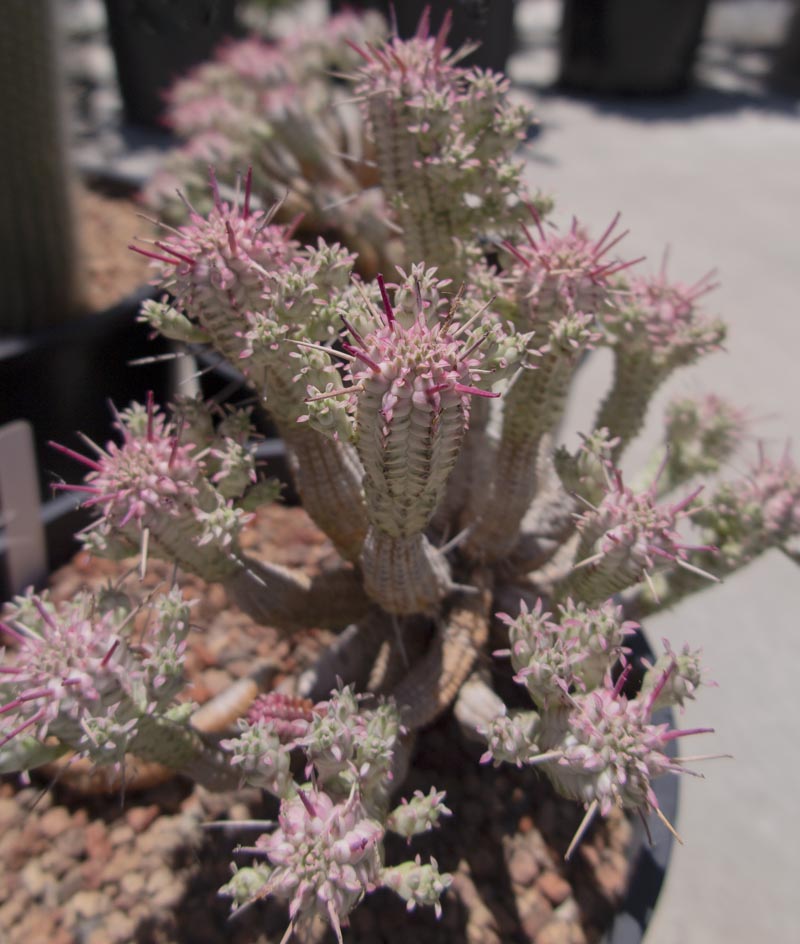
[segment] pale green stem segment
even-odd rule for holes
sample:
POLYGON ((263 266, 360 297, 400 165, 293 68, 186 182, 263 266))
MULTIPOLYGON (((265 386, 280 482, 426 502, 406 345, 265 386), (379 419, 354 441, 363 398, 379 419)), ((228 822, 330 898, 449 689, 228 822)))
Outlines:
MULTIPOLYGON (((622 550, 619 554, 607 553, 595 563, 575 568, 564 582, 558 587, 558 598, 562 600, 571 598, 592 606, 597 605, 640 581, 643 575, 642 568, 633 563, 627 550, 622 550)), ((591 556, 596 541, 595 537, 584 537, 581 541, 576 556, 576 561, 582 562, 591 556)))
POLYGON ((293 479, 305 510, 311 518, 331 539, 339 552, 346 560, 357 561, 367 532, 367 519, 361 480, 363 473, 354 448, 346 443, 334 440, 305 425, 279 423, 279 428, 286 446, 293 479))
POLYGON ((431 523, 435 532, 452 538, 461 521, 465 524, 475 519, 478 509, 485 499, 483 492, 491 470, 495 445, 488 431, 490 415, 490 403, 488 399, 475 397, 472 402, 468 427, 453 470, 447 482, 444 494, 436 508, 431 523))
POLYGON ((437 200, 437 190, 428 177, 416 136, 409 132, 408 127, 411 120, 392 95, 372 95, 369 100, 369 118, 373 133, 382 185, 394 209, 403 232, 403 239, 407 261, 414 262, 423 260, 437 264, 440 276, 453 277, 462 273, 453 272, 454 254, 453 237, 446 212, 439 204, 442 198, 453 199, 450 194, 440 193, 437 200))
POLYGON ((434 612, 438 603, 446 596, 452 586, 449 567, 445 558, 420 532, 407 536, 393 536, 372 525, 365 540, 361 560, 365 589, 368 595, 389 612, 399 614, 434 612))
POLYGON ((141 716, 138 721, 136 735, 128 746, 129 752, 145 761, 158 763, 186 776, 210 790, 218 791, 237 788, 240 781, 239 773, 230 763, 230 756, 210 744, 198 732, 188 725, 183 725, 158 717, 141 716))
POLYGON ((495 459, 488 499, 465 545, 465 552, 475 560, 497 561, 508 556, 518 542, 523 519, 540 487, 540 452, 543 438, 555 428, 563 414, 572 377, 581 355, 593 338, 588 317, 576 314, 553 324, 551 338, 535 368, 520 371, 503 399, 504 411, 501 437, 495 459))
POLYGON ((234 602, 258 623, 289 633, 312 626, 340 630, 363 615, 369 605, 360 580, 352 569, 344 568, 323 573, 311 578, 302 573, 291 571, 278 565, 260 562, 248 557, 243 557, 238 571, 223 584, 234 602))
POLYGON ((607 428, 611 436, 619 439, 612 449, 610 458, 616 463, 627 445, 642 429, 650 402, 657 389, 666 378, 668 371, 659 368, 645 352, 627 353, 618 346, 615 350, 615 364, 613 385, 600 408, 595 421, 595 429, 607 428))

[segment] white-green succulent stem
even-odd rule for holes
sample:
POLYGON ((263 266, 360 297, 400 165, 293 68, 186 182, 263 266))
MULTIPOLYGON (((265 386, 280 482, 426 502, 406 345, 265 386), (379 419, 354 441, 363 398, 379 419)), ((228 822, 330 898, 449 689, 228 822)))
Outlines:
POLYGON ((193 729, 190 724, 180 724, 161 717, 143 715, 138 718, 136 734, 128 746, 128 752, 145 761, 158 763, 188 777, 210 790, 218 791, 235 789, 240 783, 239 773, 230 765, 230 756, 206 742, 199 732, 193 729))
POLYGON ((317 626, 338 630, 361 618, 370 606, 355 570, 345 568, 321 573, 313 578, 277 565, 258 561, 242 555, 238 571, 224 582, 224 586, 236 604, 260 624, 274 627, 285 634, 312 626, 317 626))
MULTIPOLYGON (((579 359, 590 338, 587 332, 580 342, 573 345, 571 335, 564 332, 563 342, 555 327, 542 357, 537 360, 535 369, 521 369, 503 399, 503 424, 499 443, 493 462, 492 478, 487 502, 465 544, 465 552, 475 560, 496 561, 507 556, 518 542, 522 521, 540 487, 540 454, 543 438, 553 431, 563 414, 571 381, 579 359)), ((569 318, 557 324, 566 324, 569 318)))
POLYGON ((464 437, 455 465, 446 485, 445 491, 435 510, 431 523, 435 531, 453 537, 454 531, 474 520, 478 509, 485 499, 483 492, 486 480, 490 477, 491 466, 496 445, 488 431, 491 408, 489 401, 477 397, 471 406, 469 426, 464 437))
POLYGON ((169 561, 209 582, 225 581, 240 569, 236 559, 237 549, 235 538, 231 539, 228 547, 223 548, 220 541, 202 542, 205 534, 202 523, 195 514, 196 510, 213 507, 215 495, 211 485, 198 478, 199 494, 196 498, 176 498, 170 514, 164 513, 163 509, 150 509, 141 520, 141 527, 130 523, 119 530, 113 521, 109 521, 110 528, 137 549, 169 561))
POLYGON ((409 133, 408 126, 412 119, 394 95, 384 93, 370 95, 368 102, 369 121, 372 128, 382 186, 395 210, 402 230, 406 257, 408 261, 426 260, 439 266, 440 274, 450 274, 448 263, 453 262, 454 248, 447 217, 437 206, 436 192, 427 178, 422 155, 415 135, 409 133))
MULTIPOLYGON (((306 361, 288 356, 300 349, 287 344, 281 344, 275 348, 255 346, 252 359, 259 365, 263 380, 259 390, 263 403, 273 417, 286 446, 293 479, 306 511, 312 519, 330 538, 346 560, 357 561, 366 532, 367 522, 362 484, 363 471, 353 447, 340 438, 330 438, 309 423, 299 421, 308 411, 306 400, 308 383, 325 386, 324 378, 330 377, 330 382, 341 387, 341 379, 327 354, 311 379, 297 378, 306 361)), ((320 360, 319 352, 313 352, 313 358, 320 360)))
POLYGON ((365 539, 360 560, 366 593, 390 613, 401 615, 435 612, 440 602, 452 589, 450 569, 445 557, 420 532, 407 536, 390 535, 375 526, 370 526, 365 539))
MULTIPOLYGON (((177 500, 173 510, 179 507, 182 513, 175 515, 152 510, 141 520, 141 528, 130 524, 117 533, 133 551, 140 549, 150 555, 172 562, 207 581, 222 583, 235 602, 258 622, 288 632, 307 626, 309 619, 319 625, 329 625, 328 618, 340 626, 359 616, 367 606, 366 601, 352 572, 348 571, 339 593, 345 593, 346 599, 338 598, 335 604, 327 608, 314 604, 331 590, 326 588, 325 574, 315 579, 321 583, 316 590, 307 576, 267 562, 261 563, 242 552, 235 537, 226 542, 221 540, 203 541, 205 532, 194 512, 196 506, 177 500)), ((197 504, 203 506, 202 497, 197 504)), ((201 497, 204 490, 201 480, 201 497)))
POLYGON ((239 370, 242 364, 241 357, 246 345, 242 335, 247 328, 246 311, 257 310, 262 305, 263 281, 254 270, 252 264, 248 265, 238 257, 231 257, 225 261, 236 274, 236 280, 233 286, 223 289, 215 285, 214 264, 202 259, 198 260, 191 269, 190 281, 194 288, 187 302, 190 306, 189 313, 201 326, 213 348, 239 370))
MULTIPOLYGON (((573 598, 588 605, 597 605, 641 581, 643 577, 643 568, 633 560, 628 549, 623 547, 616 552, 607 553, 594 563, 576 567, 558 588, 558 599, 573 598)), ((582 536, 575 558, 579 564, 593 556, 597 537, 590 532, 582 536)))
POLYGON ((365 471, 364 488, 370 524, 388 536, 406 538, 419 534, 427 527, 455 463, 467 427, 469 412, 463 396, 454 390, 441 390, 437 406, 426 396, 425 389, 431 381, 416 378, 400 379, 394 389, 397 398, 390 421, 384 418, 383 400, 394 381, 381 375, 364 380, 364 388, 358 397, 356 420, 356 446, 365 471))
POLYGON ((368 523, 361 480, 363 472, 355 450, 347 443, 333 440, 304 424, 284 424, 279 422, 278 426, 285 444, 293 480, 307 513, 332 541, 345 560, 357 561, 368 529, 368 523))
POLYGON ((364 488, 370 529, 360 558, 368 594, 391 613, 431 612, 450 589, 449 569, 442 555, 423 537, 454 465, 469 421, 469 395, 482 392, 471 386, 471 360, 463 359, 465 347, 450 331, 450 323, 427 325, 421 304, 415 322, 405 327, 395 317, 387 298, 385 302, 386 325, 361 340, 360 348, 347 347, 365 365, 356 375, 355 443, 365 471, 364 488))
POLYGON ((627 353, 622 345, 615 348, 614 377, 612 387, 601 406, 594 423, 595 429, 607 428, 611 436, 619 439, 611 453, 611 461, 617 461, 627 445, 642 429, 650 402, 655 392, 670 372, 662 368, 644 351, 638 350, 627 353))

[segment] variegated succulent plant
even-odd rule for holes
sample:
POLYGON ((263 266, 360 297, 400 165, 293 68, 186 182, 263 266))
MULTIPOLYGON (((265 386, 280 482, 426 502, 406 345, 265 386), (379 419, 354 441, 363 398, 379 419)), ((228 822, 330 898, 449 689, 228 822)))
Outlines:
MULTIPOLYGON (((447 810, 437 790, 396 805, 391 797, 409 760, 414 733, 452 706, 466 733, 485 742, 484 760, 538 766, 558 792, 586 806, 586 820, 613 807, 659 813, 650 781, 684 766, 666 747, 687 733, 653 718, 655 710, 693 698, 702 678, 697 652, 667 647, 632 693, 627 639, 639 619, 735 571, 772 546, 787 551, 800 532, 800 474, 787 455, 775 462, 761 455, 753 472, 702 494, 696 477, 718 475, 743 439, 744 415, 716 398, 674 403, 667 414, 664 448, 640 489, 625 484, 617 463, 642 426, 653 394, 671 373, 721 346, 725 327, 699 308, 708 282, 688 287, 640 275, 618 251, 617 219, 596 238, 577 222, 562 234, 548 220, 550 201, 526 192, 516 151, 531 117, 497 75, 460 67, 443 28, 433 36, 424 17, 412 40, 351 38, 347 62, 380 179, 379 201, 403 239, 397 265, 371 280, 355 274, 352 247, 303 239, 253 197, 271 172, 260 137, 246 143, 255 165, 227 196, 212 174, 209 200, 146 247, 163 300, 144 304, 142 319, 178 344, 205 344, 241 371, 281 434, 302 505, 342 556, 340 568, 312 577, 248 555, 238 540, 254 508, 278 497, 253 460, 247 413, 213 410, 199 399, 179 398, 167 414, 150 401, 116 417, 122 439, 79 459, 89 471, 80 489, 99 517, 83 538, 92 553, 158 555, 224 588, 255 621, 286 633, 321 625, 341 635, 296 681, 294 692, 260 697, 234 737, 214 743, 187 711, 174 707, 187 616, 171 596, 153 601, 148 640, 132 646, 130 603, 80 600, 61 611, 36 596, 19 600, 4 624, 17 652, 2 670, 3 768, 22 769, 66 748, 114 765, 136 752, 214 785, 241 779, 281 797, 278 827, 257 840, 226 889, 238 906, 270 894, 289 903, 290 933, 322 917, 338 934, 362 896, 380 885, 396 890, 412 907, 437 903, 449 880, 433 863, 384 864, 382 839, 388 829, 407 837, 435 826, 447 810), (574 378, 586 357, 601 346, 611 350, 615 367, 611 388, 576 451, 558 444, 559 426, 574 378), (493 692, 485 655, 495 648, 511 662, 534 707, 509 707, 493 692)), ((219 83, 215 122, 247 100, 248 114, 261 114, 265 82, 274 96, 286 92, 283 55, 254 44, 251 58, 230 56, 202 74, 204 83, 219 83)), ((196 103, 187 87, 174 96, 177 114, 189 114, 196 103)), ((331 144, 316 137, 320 159, 340 161, 331 144)), ((287 118, 286 134, 307 127, 287 118)))

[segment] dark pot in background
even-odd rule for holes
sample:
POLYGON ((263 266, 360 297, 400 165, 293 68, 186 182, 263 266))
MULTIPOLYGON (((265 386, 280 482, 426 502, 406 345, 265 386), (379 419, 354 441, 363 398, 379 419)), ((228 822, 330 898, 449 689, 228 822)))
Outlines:
POLYGON ((503 71, 514 44, 514 0, 404 0, 392 3, 388 0, 331 0, 331 12, 338 12, 344 9, 377 9, 391 24, 391 6, 395 10, 398 32, 403 39, 413 36, 425 7, 431 7, 431 32, 436 33, 448 9, 453 13, 453 23, 448 39, 448 46, 454 50, 467 41, 480 42, 480 47, 462 62, 467 65, 473 65, 496 71, 503 71))
MULTIPOLYGON (((614 916, 611 926, 600 944, 641 944, 656 907, 674 845, 674 838, 662 821, 651 815, 648 819, 649 838, 642 820, 637 817, 633 819, 633 835, 629 852, 630 880, 624 901, 614 916)), ((642 659, 654 664, 656 657, 645 634, 640 629, 625 641, 631 650, 629 658, 634 667, 628 682, 632 695, 640 689, 645 669, 642 659)), ((660 810, 671 824, 676 824, 679 804, 679 777, 673 773, 655 779, 652 785, 660 810)), ((675 725, 674 712, 668 708, 654 712, 652 723, 675 725)), ((666 753, 671 757, 678 756, 678 741, 674 740, 666 746, 666 753)))
POLYGON ((561 60, 559 82, 564 87, 585 91, 634 94, 675 92, 684 89, 690 82, 696 50, 701 38, 709 0, 564 0, 560 42, 561 60))
POLYGON ((6 336, 0 340, 0 387, 4 391, 0 406, 0 425, 18 419, 27 419, 33 425, 36 455, 40 472, 40 491, 43 499, 50 498, 52 482, 62 480, 76 482, 81 475, 76 463, 47 445, 51 440, 85 452, 85 447, 77 434, 78 430, 102 446, 111 437, 113 418, 108 401, 123 409, 132 400, 143 401, 149 389, 154 392, 156 402, 165 403, 172 394, 172 360, 159 357, 169 354, 170 344, 161 338, 151 339, 149 329, 135 320, 141 303, 153 290, 145 287, 109 309, 51 329, 24 336, 6 336), (139 358, 156 358, 152 362, 141 365, 130 365, 139 358))
POLYGON ((128 121, 134 124, 160 128, 164 105, 164 94, 178 77, 187 72, 191 67, 207 60, 221 41, 234 33, 236 0, 106 0, 109 36, 115 58, 118 78, 128 121))
POLYGON ((774 65, 772 77, 772 84, 777 90, 791 95, 800 96, 800 0, 796 0, 795 9, 787 25, 783 46, 778 50, 774 65))

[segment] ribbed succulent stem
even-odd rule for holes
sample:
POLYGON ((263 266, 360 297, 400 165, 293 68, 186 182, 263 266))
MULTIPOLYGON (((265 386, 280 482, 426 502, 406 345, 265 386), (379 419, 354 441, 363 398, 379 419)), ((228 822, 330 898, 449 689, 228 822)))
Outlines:
POLYGON ((449 261, 453 256, 452 236, 446 214, 438 207, 437 188, 428 180, 417 140, 407 129, 408 121, 390 95, 375 95, 369 101, 369 116, 373 132, 382 185, 397 214, 398 221, 403 231, 403 240, 407 261, 436 260, 440 275, 451 277, 449 261))
POLYGON ((420 533, 405 537, 393 537, 371 525, 362 549, 361 562, 366 593, 389 612, 400 615, 435 612, 440 602, 452 588, 449 565, 443 555, 420 533))
POLYGON ((312 579, 301 573, 243 556, 236 572, 223 582, 235 603, 258 623, 270 626, 287 633, 310 626, 316 626, 339 629, 363 615, 368 606, 368 601, 353 570, 340 570, 323 573, 312 579))
POLYGON ((429 724, 448 708, 471 673, 478 655, 488 639, 488 620, 489 594, 484 590, 459 600, 439 625, 429 648, 421 660, 414 665, 406 678, 393 689, 392 695, 400 709, 403 724, 412 731, 429 724))
POLYGON ((286 446, 293 479, 306 511, 314 522, 330 537, 340 554, 347 560, 357 561, 367 530, 367 520, 361 483, 362 470, 354 449, 342 441, 334 441, 306 425, 278 422, 279 428, 286 446))
POLYGON ((643 353, 627 354, 618 347, 615 351, 614 379, 612 387, 600 408, 595 421, 595 429, 608 428, 611 437, 619 437, 619 442, 612 448, 611 457, 614 462, 618 460, 627 445, 642 429, 651 398, 665 378, 665 374, 655 365, 650 357, 643 353))
MULTIPOLYGON (((612 555, 606 556, 597 563, 574 569, 558 589, 559 599, 571 598, 591 606, 598 604, 642 580, 642 570, 632 564, 627 556, 621 554, 618 558, 612 555)), ((579 562, 587 558, 593 553, 594 540, 581 540, 575 559, 579 562)))
POLYGON ((504 419, 500 442, 493 462, 492 481, 488 500, 465 546, 466 553, 476 560, 496 561, 508 555, 518 542, 522 521, 540 487, 539 462, 542 440, 557 424, 563 413, 576 359, 573 352, 567 354, 555 347, 537 362, 537 369, 520 371, 504 398, 504 419))
POLYGON ((209 582, 226 582, 242 568, 234 553, 224 550, 217 542, 199 543, 203 533, 198 521, 187 507, 186 513, 179 516, 169 516, 156 514, 148 515, 144 522, 149 532, 148 550, 162 559, 173 561, 179 566, 209 582))
POLYGON ((235 768, 231 766, 229 756, 220 750, 209 745, 197 731, 188 726, 174 723, 162 718, 144 716, 138 720, 137 734, 129 746, 130 753, 150 763, 157 763, 187 776, 208 789, 218 791, 232 789, 238 786, 240 778, 235 768))
POLYGON ((263 377, 259 371, 253 371, 251 366, 239 359, 245 345, 240 336, 246 325, 243 311, 231 294, 219 292, 219 298, 201 296, 202 301, 192 305, 191 311, 207 334, 213 349, 217 352, 237 370, 241 369, 244 362, 248 370, 248 380, 253 387, 260 388, 263 382, 263 377))
POLYGON ((491 411, 489 399, 475 398, 471 406, 469 422, 455 465, 448 479, 444 495, 437 506, 431 524, 436 532, 452 537, 461 520, 463 526, 476 518, 478 510, 485 500, 485 483, 490 477, 495 445, 487 429, 491 411))
POLYGON ((75 218, 71 190, 74 182, 69 170, 64 132, 54 13, 55 4, 49 0, 11 0, 3 5, 3 26, 0 32, 0 97, 6 143, 0 150, 0 236, 3 290, 2 333, 31 332, 73 317, 80 305, 80 285, 75 218))

